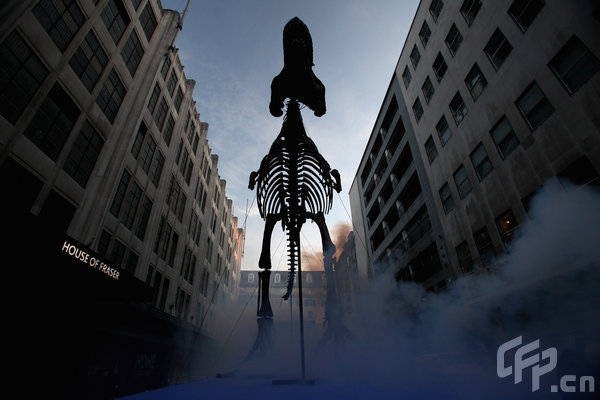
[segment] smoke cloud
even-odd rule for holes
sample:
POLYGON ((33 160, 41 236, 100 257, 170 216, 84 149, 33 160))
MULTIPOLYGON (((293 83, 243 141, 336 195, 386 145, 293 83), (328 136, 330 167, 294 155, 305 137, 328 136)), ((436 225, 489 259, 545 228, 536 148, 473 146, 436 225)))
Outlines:
POLYGON ((600 194, 594 189, 552 187, 544 188, 533 201, 529 220, 522 225, 520 238, 515 241, 493 274, 481 270, 457 280, 444 292, 431 294, 415 283, 396 283, 393 278, 394 266, 382 269, 390 272, 373 280, 370 289, 356 298, 353 313, 345 316, 346 324, 355 337, 353 341, 332 344, 328 360, 325 351, 319 355, 319 371, 346 380, 361 380, 406 393, 419 393, 424 398, 443 396, 447 398, 547 398, 550 394, 550 385, 558 384, 561 376, 568 374, 595 376, 597 386, 600 381, 600 323, 597 317, 600 296, 600 194), (558 368, 541 378, 541 390, 532 394, 530 371, 524 371, 522 384, 514 385, 513 376, 500 380, 496 374, 496 353, 499 345, 518 336, 523 336, 523 345, 539 338, 541 350, 551 347, 558 348, 558 368))
MULTIPOLYGON (((344 315, 344 324, 351 334, 350 338, 320 343, 324 330, 319 324, 305 326, 307 376, 317 379, 316 388, 321 382, 368 391, 370 398, 443 398, 447 399, 570 398, 566 393, 550 393, 550 385, 558 385, 561 375, 594 376, 597 391, 600 384, 600 323, 598 317, 600 302, 600 193, 593 189, 549 187, 542 190, 533 201, 528 221, 520 225, 520 237, 515 239, 493 273, 480 269, 453 282, 445 291, 437 293, 427 292, 420 284, 394 281, 395 265, 380 269, 390 272, 372 279, 367 290, 354 294, 352 310, 344 315), (539 391, 531 392, 531 368, 523 370, 523 381, 515 385, 513 376, 499 378, 495 372, 498 346, 520 335, 524 344, 540 339, 539 351, 552 347, 558 350, 558 363, 555 369, 541 378, 539 391)), ((261 376, 270 378, 294 378, 299 376, 300 360, 298 325, 278 322, 278 315, 286 310, 275 310, 270 351, 259 357, 247 358, 258 330, 253 302, 249 301, 241 311, 231 310, 233 315, 242 314, 227 340, 214 364, 213 372, 234 372, 234 376, 244 379, 261 376)), ((332 237, 338 248, 347 238, 348 226, 335 226, 332 237)), ((515 351, 506 354, 507 363, 511 366, 515 351)))
MULTIPOLYGON (((334 254, 334 258, 337 260, 342 252, 345 244, 347 242, 349 233, 352 231, 352 225, 345 222, 338 222, 333 227, 330 232, 331 239, 336 248, 336 252, 334 254)), ((323 251, 316 251, 310 246, 303 246, 301 255, 302 259, 302 266, 303 270, 320 271, 324 270, 323 261, 323 251)))

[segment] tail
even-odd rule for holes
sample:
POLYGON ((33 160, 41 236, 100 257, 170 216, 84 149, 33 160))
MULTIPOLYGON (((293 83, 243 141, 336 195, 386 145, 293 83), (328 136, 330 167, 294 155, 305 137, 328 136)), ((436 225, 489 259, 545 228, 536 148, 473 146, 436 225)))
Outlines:
POLYGON ((285 294, 281 297, 287 301, 292 293, 294 282, 295 277, 296 267, 297 260, 299 256, 299 251, 298 244, 296 240, 290 236, 289 228, 287 232, 288 238, 288 251, 289 269, 287 289, 285 294))

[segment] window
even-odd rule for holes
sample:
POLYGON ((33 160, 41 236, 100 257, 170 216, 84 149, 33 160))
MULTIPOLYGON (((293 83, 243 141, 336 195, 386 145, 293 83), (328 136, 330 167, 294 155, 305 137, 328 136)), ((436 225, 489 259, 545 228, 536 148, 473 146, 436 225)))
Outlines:
POLYGON ((72 148, 63 168, 71 177, 83 187, 85 187, 93 169, 104 143, 103 139, 96 131, 88 121, 86 120, 72 148))
POLYGON ((179 202, 177 210, 177 217, 180 222, 182 222, 185 209, 185 207, 187 200, 187 196, 183 193, 182 192, 180 197, 179 195, 179 202))
POLYGON ((143 171, 148 174, 154 155, 157 145, 155 141, 150 134, 146 136, 146 139, 142 147, 140 156, 139 156, 138 160, 143 171))
POLYGON ((431 31, 426 21, 424 21, 419 33, 420 38, 424 48, 425 48, 429 40, 431 33, 431 31))
POLYGON ((174 91, 177 81, 177 77, 175 73, 175 70, 173 69, 170 75, 169 79, 167 83, 167 89, 172 98, 174 91))
POLYGON ((179 166, 180 173, 183 175, 189 158, 189 152, 187 148, 187 147, 184 146, 183 151, 183 155, 180 161, 179 166))
POLYGON ((481 260, 482 266, 486 266, 490 264, 493 260, 495 253, 492 241, 488 231, 486 227, 484 227, 476 232, 473 237, 481 260))
POLYGON ((165 127, 163 133, 163 137, 167 146, 170 146, 170 143, 172 136, 175 123, 173 116, 169 113, 169 116, 165 125, 165 127))
POLYGON ((541 125, 554 111, 552 104, 548 100, 538 84, 534 81, 521 95, 517 100, 516 104, 528 125, 532 131, 541 125))
POLYGON ((158 187, 158 185, 162 172, 165 160, 165 159, 161 152, 158 151, 151 166, 150 170, 148 174, 150 179, 155 187, 158 187))
POLYGON ((17 32, 13 31, 6 38, 0 46, 0 114, 14 125, 39 88, 42 83, 48 74, 48 71, 40 60, 17 32))
POLYGON ((460 94, 458 91, 453 98, 449 105, 450 110, 456 123, 457 127, 465 117, 467 115, 468 111, 460 94))
POLYGON ((125 254, 126 250, 126 246, 120 241, 115 239, 113 245, 111 254, 109 258, 113 265, 120 267, 122 264, 125 254))
POLYGON ((469 180, 467 174, 465 167, 461 163, 461 166, 454 172, 453 176, 460 198, 463 199, 471 192, 472 188, 469 180))
POLYGON ((126 89, 118 76, 114 68, 113 68, 109 74, 101 90, 100 91, 96 102, 100 108, 112 124, 119 110, 121 104, 126 94, 126 89))
POLYGON ((192 122, 189 126, 188 130, 187 137, 189 143, 192 143, 193 136, 196 129, 196 127, 195 123, 192 122))
POLYGON ((493 139, 502 158, 505 159, 519 144, 518 138, 517 138, 509 121, 505 115, 500 120, 492 129, 490 133, 493 139))
POLYGON ((136 71, 143 56, 144 52, 142 45, 134 29, 130 35, 128 39, 123 46, 121 51, 121 55, 132 77, 134 76, 136 71))
POLYGON ((130 249, 129 249, 127 253, 127 256, 126 261, 124 267, 125 271, 126 271, 133 275, 135 272, 139 258, 139 255, 134 252, 130 249))
POLYGON ((420 120, 423 114, 423 109, 419 98, 417 96, 417 98, 413 104, 412 108, 414 113, 415 118, 417 122, 420 120))
POLYGON ((439 191, 440 200, 441 200, 443 208, 446 214, 448 214, 454 207, 454 201, 448 183, 445 183, 439 191))
POLYGON ((281 283, 281 277, 280 273, 276 273, 274 276, 274 283, 279 284, 277 283, 281 283))
POLYGON ((26 129, 24 135, 49 157, 54 161, 57 159, 80 113, 80 111, 76 105, 58 83, 53 87, 26 129))
POLYGON ((416 45, 415 44, 411 52, 410 57, 411 62, 414 68, 416 69, 419 63, 420 59, 421 58, 420 53, 416 45))
POLYGON ((115 44, 118 44, 119 41, 130 21, 128 14, 121 0, 109 0, 102 12, 101 17, 115 44))
POLYGON ((508 13, 513 19, 522 32, 526 31, 533 21, 545 4, 545 1, 541 0, 515 0, 511 5, 508 11, 508 13))
POLYGON ((429 10, 435 22, 436 20, 436 23, 438 19, 444 4, 442 0, 432 0, 431 4, 430 5, 429 10))
POLYGON ((176 214, 179 195, 181 191, 181 185, 177 181, 175 175, 172 175, 171 178, 168 194, 166 200, 169 207, 174 214, 176 214))
POLYGON ((408 87, 412 79, 412 77, 409 69, 408 66, 406 66, 402 75, 403 80, 405 88, 409 88, 408 87))
POLYGON ((443 57, 439 51, 438 54, 434 62, 432 67, 439 83, 442 79, 447 69, 447 65, 443 57))
POLYGON ((440 141, 443 147, 446 144, 452 135, 452 133, 450 129, 446 119, 444 115, 442 115, 442 116, 436 125, 436 130, 438 134, 440 141))
MULTIPOLYGON (((398 104, 395 96, 392 96, 390 103, 388 107, 380 128, 379 132, 381 136, 385 137, 389 131, 392 123, 397 113, 398 109, 398 104)), ((379 148, 373 152, 377 153, 379 150, 379 148)))
POLYGON ((477 63, 475 63, 468 74, 465 79, 465 83, 474 101, 476 101, 483 91, 487 85, 487 81, 485 77, 481 71, 477 63))
POLYGON ((199 136, 196 132, 195 138, 194 136, 193 151, 196 155, 199 142, 199 136))
POLYGON ((493 169, 492 164, 488 156, 485 148, 483 144, 484 143, 480 143, 475 150, 471 153, 470 157, 471 161, 480 181, 484 179, 493 169))
POLYGON ((160 222, 154 247, 154 251, 160 258, 165 259, 166 257, 168 245, 172 232, 172 228, 170 224, 166 220, 164 216, 162 216, 160 222))
POLYGON ((183 99, 183 92, 180 86, 177 89, 176 95, 174 99, 174 104, 177 111, 179 112, 180 107, 183 99))
POLYGON ((164 311, 166 306, 166 302, 169 290, 170 281, 168 277, 163 277, 161 292, 160 299, 157 305, 157 308, 164 311))
POLYGON ((600 61, 581 41, 578 37, 574 35, 567 42, 552 59, 548 65, 569 94, 573 94, 594 75, 600 70, 600 61))
POLYGON ((161 90, 159 85, 157 81, 154 87, 150 98, 148 104, 148 110, 149 110, 151 114, 153 114, 160 95, 161 90))
POLYGON ((191 175, 193 170, 194 165, 191 159, 190 160, 188 163, 185 176, 186 183, 189 185, 191 179, 191 175))
POLYGON ((166 117, 168 110, 168 106, 166 102, 165 97, 163 96, 157 109, 155 114, 155 118, 154 119, 160 131, 162 129, 166 119, 166 117))
POLYGON ((93 90, 102 72, 108 61, 108 57, 103 49, 94 33, 90 30, 81 44, 71 59, 69 63, 73 70, 80 79, 89 92, 93 90))
POLYGON ((135 228, 135 234, 139 239, 143 241, 147 227, 152 207, 153 204, 151 200, 148 196, 144 195, 144 199, 142 203, 139 215, 137 224, 135 228))
POLYGON ((140 186, 134 181, 133 181, 129 188, 128 194, 125 198, 121 212, 120 220, 128 229, 132 228, 135 217, 141 198, 142 194, 142 190, 140 186))
POLYGON ((452 25, 445 39, 445 42, 452 56, 454 56, 458 50, 463 40, 462 35, 454 23, 452 25))
POLYGON ((486 45, 484 51, 491 63, 495 70, 498 70, 513 49, 511 45, 506 38, 499 28, 497 28, 486 45))
POLYGON ((438 152, 432 136, 430 135, 426 142, 425 143, 425 148, 430 165, 437 157, 438 153, 438 152))
POLYGON ((496 224, 497 226, 503 241, 506 244, 510 243, 516 235, 518 231, 518 223, 510 209, 501 215, 496 219, 496 224))
POLYGON ((163 64, 161 68, 161 75, 163 78, 163 80, 166 80, 166 77, 169 71, 171 64, 171 59, 169 55, 167 55, 163 64))
POLYGON ((111 238, 111 234, 105 230, 103 230, 101 235, 98 241, 97 250, 99 254, 105 257, 107 256, 108 248, 111 238))
POLYGON ((169 266, 173 266, 174 264, 175 257, 177 248, 179 235, 175 232, 173 232, 171 236, 171 239, 169 245, 168 257, 166 261, 169 266))
POLYGON ((465 0, 461 6, 460 11, 468 25, 471 26, 482 4, 480 0, 465 0))
POLYGON ((132 146, 131 153, 135 159, 137 159, 139 155, 141 148, 147 133, 147 129, 146 125, 142 122, 139 127, 138 132, 136 135, 136 137, 132 146))
POLYGON ((127 191, 127 188, 131 179, 131 174, 127 170, 123 170, 120 181, 114 196, 110 211, 115 217, 118 217, 124 199, 127 191))
POLYGON ((179 164, 179 162, 182 152, 184 143, 182 138, 180 141, 177 150, 175 161, 176 164, 179 164))
POLYGON ((428 104, 432 97, 435 91, 433 86, 429 77, 427 77, 422 87, 422 91, 425 99, 426 104, 428 104))
POLYGON ((600 182, 600 176, 588 158, 584 155, 569 164, 569 165, 558 173, 557 176, 562 185, 569 184, 578 186, 585 185, 592 185, 597 186, 600 182))
POLYGON ((32 10, 37 19, 59 49, 63 52, 71 41, 85 20, 83 13, 75 0, 41 0, 32 10))
POLYGON ((254 283, 255 279, 255 277, 254 273, 249 273, 248 276, 248 283, 254 283))
POLYGON ((157 25, 157 21, 155 16, 150 2, 148 2, 140 15, 140 22, 142 26, 143 30, 148 41, 150 40, 157 25))
POLYGON ((474 263, 469 249, 467 241, 464 241, 455 248, 456 252, 459 263, 463 274, 471 272, 473 268, 474 263))

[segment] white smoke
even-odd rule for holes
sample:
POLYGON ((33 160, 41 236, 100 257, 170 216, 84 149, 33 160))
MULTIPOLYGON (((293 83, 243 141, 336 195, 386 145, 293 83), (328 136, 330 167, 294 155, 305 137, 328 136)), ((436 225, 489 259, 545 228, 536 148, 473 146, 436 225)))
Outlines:
POLYGON ((533 201, 529 220, 521 226, 520 238, 510 247, 504 263, 492 274, 478 273, 460 278, 442 293, 431 293, 414 283, 396 283, 393 278, 394 267, 387 268, 390 274, 380 276, 372 282, 370 290, 355 301, 357 306, 352 315, 346 315, 346 323, 357 339, 345 345, 340 357, 323 360, 321 373, 352 380, 361 379, 403 392, 418 393, 427 398, 443 394, 445 398, 470 398, 474 397, 504 398, 508 395, 532 397, 530 380, 515 386, 511 377, 502 380, 496 376, 496 352, 499 345, 517 336, 523 336, 524 344, 540 338, 542 348, 557 347, 560 361, 556 370, 542 378, 542 389, 537 395, 543 398, 549 395, 549 385, 558 383, 560 376, 567 374, 592 375, 600 382, 600 323, 597 318, 600 304, 600 194, 594 189, 549 187, 542 190, 533 201))
MULTIPOLYGON (((566 394, 550 393, 549 388, 565 374, 592 375, 600 386, 600 323, 597 318, 600 300, 600 194, 595 189, 546 187, 533 200, 528 221, 520 225, 520 234, 503 257, 505 261, 492 275, 481 271, 460 278, 441 293, 426 292, 420 284, 394 281, 395 265, 386 269, 389 273, 372 280, 367 291, 355 295, 353 311, 344 316, 344 323, 353 336, 350 340, 328 344, 318 352, 317 345, 322 333, 321 326, 306 326, 306 368, 308 377, 345 385, 364 385, 379 394, 393 394, 399 398, 547 398, 551 395, 560 398, 566 394), (521 384, 513 384, 513 376, 502 379, 496 376, 496 352, 499 345, 521 335, 525 344, 540 338, 540 348, 557 347, 559 359, 557 369, 542 377, 540 392, 531 393, 531 377, 525 372, 521 384)), ((297 320, 293 327, 278 322, 275 314, 272 351, 265 357, 245 360, 257 332, 253 301, 246 309, 229 342, 238 352, 226 352, 221 356, 228 361, 216 363, 217 372, 235 372, 237 377, 259 376, 263 374, 276 378, 300 377, 300 354, 297 320)))

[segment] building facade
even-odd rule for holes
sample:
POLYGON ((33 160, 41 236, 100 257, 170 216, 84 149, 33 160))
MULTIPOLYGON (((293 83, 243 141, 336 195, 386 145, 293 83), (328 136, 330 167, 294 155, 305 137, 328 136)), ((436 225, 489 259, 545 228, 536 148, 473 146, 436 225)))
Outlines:
MULTIPOLYGON (((218 156, 212 153, 207 140, 208 124, 201 121, 193 96, 195 82, 186 77, 174 43, 183 21, 178 12, 163 9, 159 0, 32 0, 3 2, 0 11, 0 173, 5 193, 2 209, 5 233, 20 231, 28 239, 38 227, 48 232, 40 241, 60 240, 68 249, 73 243, 110 267, 111 274, 148 290, 149 296, 129 300, 141 302, 158 314, 207 337, 219 337, 219 327, 230 324, 227 315, 219 312, 219 305, 236 301, 240 277, 242 232, 234 213, 232 201, 226 197, 226 183, 218 174, 218 156)), ((61 289, 78 286, 82 282, 62 280, 61 289)))
POLYGON ((441 289, 458 276, 491 267, 509 250, 511 241, 518 236, 518 226, 527 219, 531 200, 540 187, 552 183, 597 184, 600 167, 600 110, 597 106, 600 90, 600 40, 600 9, 594 1, 567 2, 506 0, 497 2, 424 0, 419 5, 350 192, 353 220, 358 238, 356 249, 359 266, 364 265, 362 276, 370 276, 379 269, 393 266, 397 279, 423 282, 428 289, 441 289))
MULTIPOLYGON (((326 290, 326 279, 324 271, 316 271, 308 270, 302 272, 302 286, 304 318, 305 322, 315 324, 319 326, 323 323, 325 316, 326 290)), ((286 301, 282 299, 283 294, 287 291, 288 277, 288 271, 284 271, 272 270, 270 277, 270 300, 274 315, 274 319, 279 322, 290 321, 297 321, 299 317, 299 300, 297 284, 298 275, 295 276, 294 288, 290 299, 286 301)), ((239 304, 242 306, 249 306, 256 305, 258 300, 258 275, 259 271, 253 270, 242 270, 241 274, 239 304)))

